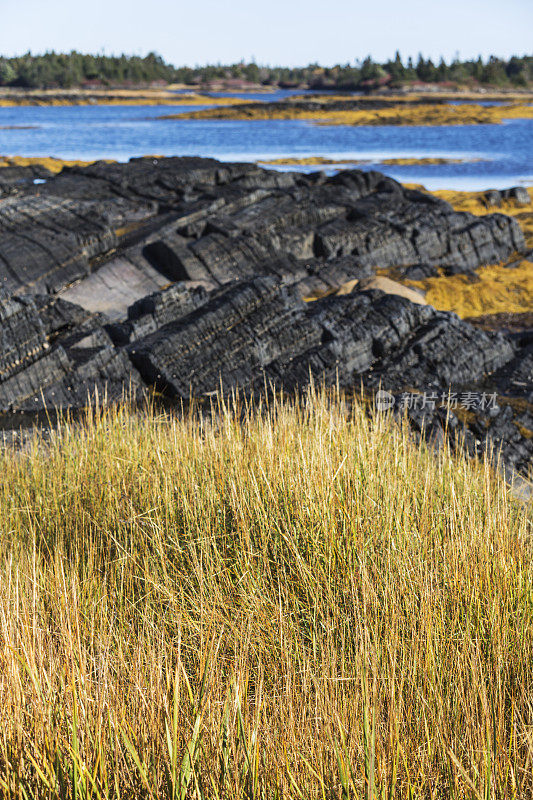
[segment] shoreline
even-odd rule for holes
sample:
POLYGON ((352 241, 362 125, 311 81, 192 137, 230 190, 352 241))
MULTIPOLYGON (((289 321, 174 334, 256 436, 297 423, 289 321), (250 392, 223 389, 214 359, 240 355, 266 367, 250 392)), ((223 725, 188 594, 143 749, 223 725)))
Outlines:
POLYGON ((493 102, 516 103, 533 102, 533 89, 488 91, 426 91, 418 89, 370 93, 366 94, 353 91, 344 92, 338 89, 327 90, 323 89, 310 90, 300 87, 285 90, 279 87, 216 88, 208 85, 189 86, 178 84, 171 84, 164 87, 44 89, 22 89, 14 87, 0 87, 0 107, 38 106, 121 105, 231 105, 252 104, 278 105, 280 101, 269 101, 269 95, 281 91, 309 91, 309 94, 300 95, 296 93, 288 96, 293 103, 319 99, 330 104, 336 101, 356 101, 362 104, 372 105, 376 103, 390 105, 395 103, 414 104, 426 101, 428 105, 438 105, 453 102, 493 102), (265 94, 265 101, 260 101, 246 98, 256 94, 265 94), (221 95, 243 95, 245 97, 222 96, 221 95))
POLYGON ((390 166, 431 166, 451 164, 480 163, 488 161, 490 159, 476 158, 432 157, 405 157, 373 159, 359 159, 353 158, 335 159, 319 156, 308 156, 306 157, 281 157, 273 159, 261 159, 256 162, 260 165, 265 167, 274 166, 313 166, 336 167, 356 165, 356 166, 372 164, 390 166))
POLYGON ((77 106, 107 105, 118 106, 139 105, 158 106, 173 105, 177 106, 188 105, 223 105, 242 104, 248 101, 239 98, 227 97, 211 97, 200 92, 182 93, 178 90, 167 89, 120 89, 107 91, 103 90, 35 90, 19 91, 0 89, 0 108, 36 106, 41 107, 56 106, 60 107, 77 106))

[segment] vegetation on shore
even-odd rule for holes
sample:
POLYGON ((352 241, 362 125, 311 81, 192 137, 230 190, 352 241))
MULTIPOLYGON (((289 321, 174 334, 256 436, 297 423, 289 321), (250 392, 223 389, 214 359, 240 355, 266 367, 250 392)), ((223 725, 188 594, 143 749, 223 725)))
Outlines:
POLYGON ((23 91, 15 90, 0 92, 0 107, 25 106, 66 106, 89 105, 135 105, 150 106, 159 105, 184 106, 207 105, 211 106, 222 105, 242 104, 249 101, 230 97, 214 97, 191 92, 179 93, 168 88, 106 90, 100 89, 53 90, 37 91, 33 90, 23 91))
MULTIPOLYGON (((419 281, 405 281, 406 284, 423 290, 428 303, 440 309, 453 311, 463 318, 476 317, 481 315, 506 313, 515 314, 525 314, 533 312, 533 266, 530 260, 522 260, 518 258, 510 265, 492 265, 479 268, 473 277, 466 275, 440 276, 419 281)), ((493 213, 503 213, 520 221, 527 247, 533 249, 533 187, 528 190, 532 203, 528 206, 519 205, 512 200, 504 200, 500 207, 487 206, 484 192, 459 192, 447 190, 434 191, 430 193, 448 201, 456 210, 481 215, 493 213)))
POLYGON ((518 261, 510 267, 499 265, 492 265, 479 268, 473 275, 465 274, 448 276, 444 275, 419 281, 405 281, 406 284, 423 290, 427 302, 437 308, 443 310, 453 311, 463 318, 476 317, 484 315, 505 313, 514 314, 522 314, 533 311, 533 265, 528 261, 518 261))
POLYGON ((260 165, 269 166, 342 166, 366 164, 379 164, 393 166, 424 166, 480 162, 485 159, 475 158, 415 157, 381 158, 371 159, 336 159, 319 156, 309 156, 307 157, 281 157, 273 159, 257 161, 260 165))
POLYGON ((420 55, 415 63, 410 57, 405 64, 398 51, 393 59, 380 63, 375 62, 369 57, 351 64, 323 67, 315 63, 304 67, 262 66, 255 63, 226 65, 207 65, 199 67, 175 67, 164 62, 160 56, 152 52, 145 57, 121 55, 111 56, 84 54, 73 51, 67 54, 50 52, 40 55, 26 54, 12 58, 0 57, 0 85, 34 88, 81 86, 89 82, 107 85, 136 85, 154 82, 193 85, 230 81, 239 81, 266 86, 307 86, 311 88, 369 89, 384 85, 397 86, 419 82, 477 86, 486 85, 501 87, 526 87, 533 84, 533 56, 512 57, 506 61, 491 55, 485 62, 481 57, 463 61, 455 58, 450 64, 441 59, 438 65, 420 55))
POLYGON ((170 65, 166 64, 160 56, 152 52, 145 57, 121 55, 116 57, 111 56, 84 54, 73 51, 69 53, 56 53, 52 51, 41 55, 26 54, 10 58, 0 57, 0 85, 27 88, 72 88, 88 82, 99 83, 106 85, 136 85, 157 82, 165 84, 175 82, 175 69, 170 65))
POLYGON ((65 160, 52 157, 34 157, 12 156, 0 156, 0 169, 4 167, 24 167, 36 165, 44 167, 54 174, 58 174, 64 167, 81 166, 87 166, 90 162, 74 160, 65 160))
POLYGON ((343 398, 312 392, 302 407, 278 398, 260 412, 221 404, 211 420, 192 412, 180 417, 118 408, 89 414, 81 424, 63 424, 44 442, 36 435, 25 451, 1 450, 0 713, 0 784, 3 796, 15 798, 343 798, 519 798, 532 794, 531 698, 533 689, 533 546, 530 509, 519 506, 489 465, 415 444, 408 431, 381 414, 370 420, 356 401, 349 411, 343 398))
POLYGON ((299 104, 251 103, 221 108, 211 108, 177 115, 173 114, 163 115, 158 119, 182 119, 265 120, 306 120, 325 125, 359 125, 363 126, 396 125, 424 126, 433 125, 498 124, 505 119, 514 118, 533 119, 533 106, 525 103, 513 103, 502 106, 484 106, 466 103, 461 105, 404 103, 396 105, 391 97, 390 107, 376 109, 370 108, 337 109, 328 107, 327 99, 315 108, 310 108, 308 103, 299 104))

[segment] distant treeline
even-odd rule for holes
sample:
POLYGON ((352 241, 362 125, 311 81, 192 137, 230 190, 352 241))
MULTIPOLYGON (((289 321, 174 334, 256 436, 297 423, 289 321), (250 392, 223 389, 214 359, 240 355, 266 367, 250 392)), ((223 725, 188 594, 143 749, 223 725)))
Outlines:
POLYGON ((29 88, 71 88, 93 83, 105 85, 134 85, 158 82, 194 85, 234 79, 252 83, 277 86, 307 86, 315 88, 362 89, 385 85, 397 86, 418 81, 429 83, 477 84, 500 86, 530 86, 533 82, 533 56, 513 57, 507 60, 492 56, 485 60, 481 58, 463 61, 456 59, 449 64, 442 59, 437 63, 420 55, 416 61, 410 58, 404 63, 398 51, 393 60, 378 64, 369 57, 352 65, 348 64, 325 68, 317 64, 296 68, 259 66, 255 63, 196 67, 173 67, 153 52, 145 57, 123 55, 119 56, 85 55, 74 51, 68 54, 47 53, 43 55, 28 54, 12 58, 0 58, 0 85, 29 88))
POLYGON ((71 88, 81 86, 87 83, 100 83, 104 85, 134 85, 158 82, 170 83, 176 81, 177 70, 172 66, 165 63, 161 57, 152 52, 145 57, 123 55, 119 56, 87 55, 74 51, 68 54, 49 52, 43 55, 33 55, 29 53, 13 58, 0 58, 0 85, 27 88, 71 88))

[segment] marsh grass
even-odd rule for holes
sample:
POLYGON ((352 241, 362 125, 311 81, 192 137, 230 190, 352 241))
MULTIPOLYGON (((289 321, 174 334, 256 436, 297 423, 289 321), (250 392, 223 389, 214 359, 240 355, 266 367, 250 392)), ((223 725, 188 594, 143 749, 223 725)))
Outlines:
POLYGON ((298 407, 280 398, 264 409, 249 410, 237 401, 208 418, 193 411, 178 417, 150 410, 140 415, 125 407, 88 413, 82 424, 61 424, 46 443, 36 436, 27 451, 0 453, 1 541, 0 618, 0 792, 15 798, 366 798, 523 798, 533 793, 532 652, 533 571, 530 511, 515 503, 487 465, 413 444, 407 431, 381 414, 371 421, 356 403, 348 409, 343 398, 316 392, 298 407))

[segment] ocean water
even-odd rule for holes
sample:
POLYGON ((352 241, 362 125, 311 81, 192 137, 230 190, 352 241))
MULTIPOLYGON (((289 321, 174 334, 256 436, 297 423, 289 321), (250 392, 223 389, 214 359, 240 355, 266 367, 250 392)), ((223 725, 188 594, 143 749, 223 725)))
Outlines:
MULTIPOLYGON (((473 190, 533 184, 533 120, 510 120, 498 125, 439 126, 431 127, 397 126, 368 127, 360 126, 324 126, 301 120, 233 121, 211 120, 159 120, 160 115, 197 110, 200 106, 77 106, 73 107, 40 107, 0 108, 0 155, 50 156, 67 159, 93 160, 107 158, 125 161, 131 157, 149 154, 210 156, 225 161, 251 161, 289 157, 321 156, 326 158, 371 161, 360 169, 377 169, 401 181, 424 184, 428 189, 444 188, 473 190), (477 162, 428 166, 381 166, 380 159, 399 157, 435 157, 483 159, 477 162)), ((261 99, 280 99, 292 92, 278 92, 276 98, 261 94, 261 99)), ((315 170, 319 167, 289 167, 306 171, 315 170)))

